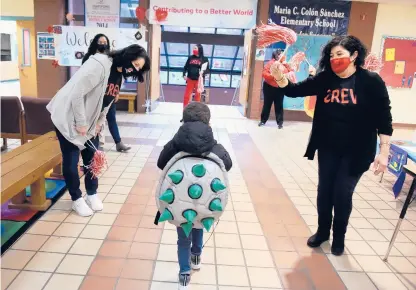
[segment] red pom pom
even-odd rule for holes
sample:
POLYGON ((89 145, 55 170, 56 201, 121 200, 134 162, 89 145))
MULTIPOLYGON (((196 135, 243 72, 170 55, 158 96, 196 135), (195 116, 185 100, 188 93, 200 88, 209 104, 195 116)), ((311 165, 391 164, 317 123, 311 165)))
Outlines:
POLYGON ((297 39, 297 34, 293 30, 286 27, 280 26, 273 23, 269 25, 263 24, 257 27, 256 31, 258 35, 258 39, 257 48, 265 48, 269 46, 274 43, 280 42, 284 42, 288 45, 291 45, 295 43, 297 39))
POLYGON ((60 65, 59 64, 57 60, 53 60, 52 65, 55 69, 56 68, 60 65))
POLYGON ((158 8, 155 12, 156 19, 158 22, 162 22, 165 21, 168 15, 168 11, 161 9, 163 8, 158 8))
POLYGON ((94 154, 93 158, 91 162, 87 167, 90 171, 92 173, 93 177, 97 178, 108 166, 106 157, 104 152, 102 151, 96 150, 94 154))
POLYGON ((49 25, 47 29, 48 34, 49 33, 53 33, 54 31, 54 29, 52 25, 49 25))
POLYGON ((142 7, 137 7, 136 10, 136 16, 139 22, 145 21, 144 20, 146 16, 146 9, 142 7))

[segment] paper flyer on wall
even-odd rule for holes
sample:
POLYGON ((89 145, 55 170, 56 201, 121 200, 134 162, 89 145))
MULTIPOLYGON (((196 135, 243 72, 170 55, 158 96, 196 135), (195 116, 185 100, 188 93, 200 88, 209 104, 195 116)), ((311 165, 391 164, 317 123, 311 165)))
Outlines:
POLYGON ((139 29, 115 28, 102 28, 78 26, 54 26, 56 49, 56 58, 60 66, 81 66, 82 62, 82 59, 87 51, 90 44, 95 35, 101 33, 105 34, 110 40, 110 44, 111 50, 121 49, 132 44, 137 44, 142 46, 147 50, 147 43, 144 36, 146 31, 144 25, 139 29))
POLYGON ((118 28, 120 21, 120 0, 84 0, 85 6, 85 26, 88 26, 104 28, 118 28))
POLYGON ((56 56, 55 55, 55 44, 54 35, 46 32, 38 32, 37 35, 37 59, 50 59, 54 60, 56 56))

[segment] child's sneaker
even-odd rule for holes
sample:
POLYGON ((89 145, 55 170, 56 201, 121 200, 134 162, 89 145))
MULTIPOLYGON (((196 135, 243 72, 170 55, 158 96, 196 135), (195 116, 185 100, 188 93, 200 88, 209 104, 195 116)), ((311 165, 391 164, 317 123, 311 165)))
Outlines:
POLYGON ((190 274, 179 274, 179 290, 188 290, 191 288, 189 287, 190 281, 190 274))
POLYGON ((200 270, 201 266, 201 258, 200 256, 192 255, 191 258, 191 268, 194 270, 200 270))

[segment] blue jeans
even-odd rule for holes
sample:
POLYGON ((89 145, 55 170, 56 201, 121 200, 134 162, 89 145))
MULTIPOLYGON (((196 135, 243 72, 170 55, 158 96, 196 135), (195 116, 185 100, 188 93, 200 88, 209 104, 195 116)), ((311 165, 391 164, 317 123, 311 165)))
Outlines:
MULTIPOLYGON (((63 174, 66 184, 68 190, 72 200, 74 201, 82 197, 82 193, 80 189, 80 181, 78 169, 78 166, 80 151, 78 147, 69 141, 60 133, 58 129, 55 129, 60 145, 63 160, 62 165, 63 174)), ((95 151, 89 147, 90 145, 85 144, 86 148, 81 151, 81 155, 83 160, 84 167, 85 181, 85 185, 86 191, 88 195, 93 195, 97 193, 98 183, 98 179, 93 177, 92 173, 84 166, 90 164, 94 155, 95 151)), ((91 141, 97 149, 98 147, 99 141, 98 137, 91 139, 91 141)))
MULTIPOLYGON (((121 139, 116 119, 116 103, 113 102, 109 109, 109 110, 106 117, 108 123, 108 127, 111 134, 115 143, 117 144, 121 142, 121 139)), ((106 106, 114 99, 109 100, 109 97, 105 97, 104 100, 104 106, 106 106)))
POLYGON ((191 254, 196 256, 200 256, 202 252, 203 240, 203 229, 192 229, 191 233, 188 238, 182 228, 178 227, 177 229, 178 237, 178 243, 177 241, 178 249, 178 258, 180 269, 180 274, 191 274, 191 268, 190 264, 191 260, 191 254))

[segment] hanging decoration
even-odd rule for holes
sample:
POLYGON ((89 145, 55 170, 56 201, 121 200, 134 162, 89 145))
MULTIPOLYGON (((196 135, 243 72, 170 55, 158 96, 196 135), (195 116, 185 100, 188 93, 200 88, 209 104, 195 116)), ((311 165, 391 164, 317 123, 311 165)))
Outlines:
POLYGON ((136 17, 140 25, 140 23, 141 23, 145 20, 146 16, 146 9, 142 7, 137 7, 135 13, 136 13, 136 17))
POLYGON ((155 17, 158 22, 162 22, 166 20, 168 15, 168 12, 165 10, 161 8, 158 8, 155 12, 155 17))

